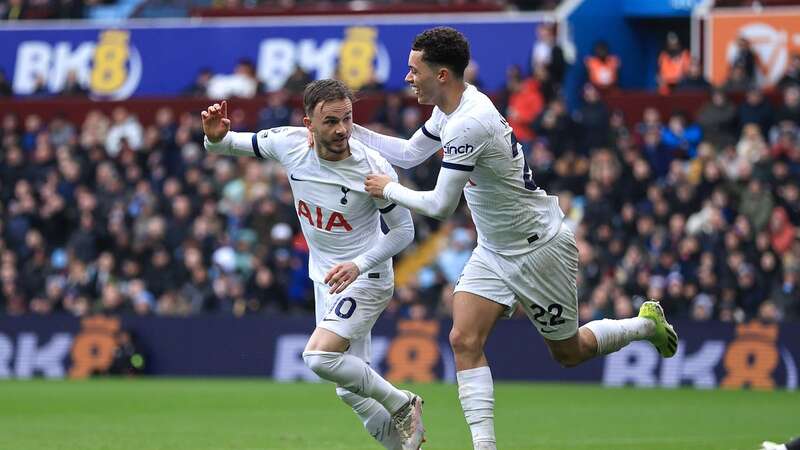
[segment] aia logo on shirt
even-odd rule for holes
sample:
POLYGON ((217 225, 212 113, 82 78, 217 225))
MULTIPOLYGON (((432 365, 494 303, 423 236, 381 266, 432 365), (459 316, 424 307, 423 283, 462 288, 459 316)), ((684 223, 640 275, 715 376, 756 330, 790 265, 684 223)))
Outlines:
POLYGON ((302 200, 298 200, 297 213, 300 220, 307 220, 311 226, 328 231, 333 231, 339 227, 346 232, 352 231, 352 227, 341 213, 334 211, 324 211, 319 206, 309 205, 302 200))

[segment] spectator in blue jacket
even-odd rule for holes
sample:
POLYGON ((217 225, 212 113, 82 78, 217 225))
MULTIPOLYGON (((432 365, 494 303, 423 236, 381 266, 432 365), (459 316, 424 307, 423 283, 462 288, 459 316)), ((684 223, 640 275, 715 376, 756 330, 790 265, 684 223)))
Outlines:
POLYGON ((664 146, 671 152, 674 158, 685 159, 693 159, 697 153, 697 147, 701 140, 702 136, 702 131, 698 125, 688 123, 686 114, 682 112, 677 112, 672 114, 666 126, 663 126, 661 130, 661 140, 664 146))

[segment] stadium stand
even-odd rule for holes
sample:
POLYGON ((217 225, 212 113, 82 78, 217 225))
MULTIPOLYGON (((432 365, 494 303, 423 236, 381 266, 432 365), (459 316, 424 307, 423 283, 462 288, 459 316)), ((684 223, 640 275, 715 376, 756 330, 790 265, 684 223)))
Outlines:
MULTIPOLYGON (((299 234, 285 175, 270 164, 222 159, 203 153, 198 111, 208 101, 195 99, 169 103, 138 100, 97 107, 88 101, 50 99, 36 108, 53 114, 35 114, 22 109, 4 115, 0 135, 3 147, 0 177, 2 191, 2 254, 0 303, 7 314, 42 313, 63 310, 79 316, 94 311, 173 315, 222 311, 237 315, 310 308, 311 294, 303 265, 308 253, 299 234), (69 118, 52 112, 71 110, 69 118)), ((539 184, 562 198, 562 207, 576 230, 581 253, 580 294, 582 319, 632 315, 631 295, 643 293, 662 299, 670 315, 697 319, 739 320, 768 313, 773 304, 782 320, 799 318, 800 243, 796 238, 800 217, 800 149, 798 145, 798 88, 793 87, 757 105, 769 121, 752 127, 748 104, 690 93, 666 97, 650 93, 614 93, 604 100, 592 99, 574 114, 552 119, 552 103, 536 117, 529 157, 539 184), (680 115, 672 115, 679 107, 687 109, 680 115)), ((389 311, 402 316, 424 304, 424 315, 446 314, 446 294, 454 279, 434 260, 427 264, 424 257, 389 311)), ((407 135, 419 125, 420 110, 411 100, 398 94, 384 106, 382 95, 360 102, 357 119, 381 130, 407 135)), ((442 228, 450 235, 438 258, 456 257, 472 230, 468 215, 463 209, 442 228)), ((235 128, 250 129, 264 98, 232 102, 242 108, 232 114, 235 128)), ((435 160, 402 174, 408 185, 433 186, 438 166, 435 160)), ((419 241, 436 234, 438 223, 417 217, 419 241)), ((297 98, 261 110, 287 106, 291 124, 298 124, 297 98)))
MULTIPOLYGON (((636 307, 629 299, 637 293, 662 298, 670 316, 743 321, 773 308, 781 321, 800 318, 800 242, 796 239, 800 218, 800 93, 797 86, 797 55, 777 91, 763 91, 753 83, 754 62, 745 40, 741 44, 745 84, 726 83, 709 95, 698 64, 681 51, 681 68, 662 73, 673 93, 617 89, 617 56, 606 77, 596 55, 587 55, 588 79, 601 89, 585 85, 580 106, 571 110, 559 94, 564 66, 562 50, 552 39, 552 28, 541 28, 544 60, 527 79, 510 66, 506 88, 493 93, 498 107, 506 112, 528 154, 539 185, 558 195, 577 235, 582 257, 580 279, 581 319, 630 316, 636 307), (557 65, 546 62, 551 51, 558 55, 557 65)), ((0 305, 7 314, 67 312, 80 316, 94 311, 171 315, 217 312, 245 315, 279 310, 306 311, 311 309, 311 289, 306 277, 307 250, 299 232, 285 175, 269 164, 221 159, 203 153, 199 117, 215 75, 205 69, 187 83, 186 97, 94 103, 72 73, 61 94, 49 95, 42 85, 29 96, 5 100, 11 107, 0 127, 1 236, 0 305)), ((417 216, 418 247, 407 251, 396 301, 388 311, 397 315, 446 315, 449 285, 455 281, 442 257, 463 263, 461 252, 473 230, 464 208, 445 225, 417 216)), ((240 130, 301 123, 298 90, 310 77, 299 70, 283 91, 266 95, 259 86, 232 102, 232 128, 240 130)), ((365 88, 356 110, 356 120, 386 132, 409 137, 429 111, 401 92, 387 92, 378 85, 365 88)), ((325 13, 453 11, 553 8, 553 2, 392 2, 360 5, 355 2, 327 3, 325 13)), ((320 7, 312 2, 228 2, 206 6, 191 1, 192 15, 318 14, 320 7)), ((0 7, 5 19, 81 17, 88 2, 47 3, 15 0, 0 7)), ((401 175, 410 186, 431 187, 439 165, 435 159, 401 175)), ((12 94, 6 76, 0 72, 0 97, 12 94)), ((240 60, 241 71, 256 83, 251 62, 240 60)), ((598 40, 602 54, 609 46, 598 40)))

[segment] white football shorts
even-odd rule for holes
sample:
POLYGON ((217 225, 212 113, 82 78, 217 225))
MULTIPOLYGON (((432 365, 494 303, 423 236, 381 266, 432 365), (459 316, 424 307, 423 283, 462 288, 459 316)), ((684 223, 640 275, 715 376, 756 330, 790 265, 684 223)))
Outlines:
POLYGON ((512 314, 518 301, 531 321, 543 337, 550 340, 562 340, 572 337, 578 330, 578 311, 577 288, 578 252, 574 234, 563 222, 558 232, 548 243, 526 254, 511 256, 504 256, 488 250, 481 246, 476 247, 453 291, 468 292, 506 306, 508 317, 512 314))
POLYGON ((358 278, 340 294, 328 294, 330 286, 315 281, 315 309, 317 326, 330 331, 350 341, 350 347, 345 353, 358 357, 369 363, 371 354, 371 331, 376 321, 391 300, 393 293, 393 282, 387 283, 387 280, 358 278))

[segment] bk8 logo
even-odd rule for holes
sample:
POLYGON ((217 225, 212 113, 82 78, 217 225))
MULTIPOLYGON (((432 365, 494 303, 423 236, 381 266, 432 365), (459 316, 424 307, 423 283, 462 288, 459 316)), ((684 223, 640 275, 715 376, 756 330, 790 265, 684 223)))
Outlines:
POLYGON ((105 30, 100 33, 97 42, 87 41, 74 45, 69 42, 24 41, 18 46, 13 81, 14 94, 23 95, 32 94, 42 87, 49 92, 56 93, 62 90, 71 71, 80 84, 87 87, 94 97, 115 100, 128 98, 138 87, 142 73, 142 60, 138 51, 130 42, 130 32, 126 30, 105 30))

